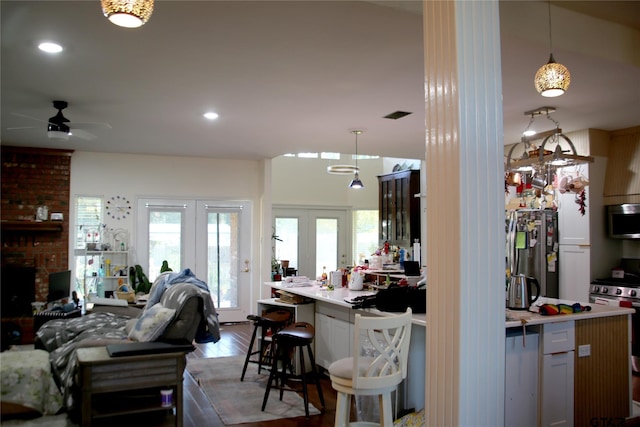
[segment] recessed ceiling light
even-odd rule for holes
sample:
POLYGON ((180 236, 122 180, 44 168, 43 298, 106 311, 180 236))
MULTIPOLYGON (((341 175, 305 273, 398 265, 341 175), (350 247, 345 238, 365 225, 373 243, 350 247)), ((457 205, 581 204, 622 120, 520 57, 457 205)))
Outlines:
POLYGON ((217 113, 213 112, 207 112, 202 115, 206 118, 210 120, 214 120, 218 118, 219 116, 217 113))
POLYGON ((43 51, 49 53, 58 53, 62 51, 63 50, 62 46, 56 43, 50 42, 43 42, 39 44, 38 48, 43 51))

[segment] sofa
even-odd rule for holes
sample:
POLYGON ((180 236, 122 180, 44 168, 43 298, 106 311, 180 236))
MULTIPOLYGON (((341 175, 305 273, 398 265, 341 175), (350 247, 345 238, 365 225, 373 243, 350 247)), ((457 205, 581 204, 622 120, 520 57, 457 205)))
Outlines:
POLYGON ((56 383, 62 392, 64 405, 73 418, 79 415, 80 403, 80 390, 77 381, 78 368, 75 352, 78 348, 130 343, 156 341, 182 344, 196 342, 217 342, 220 338, 218 317, 213 301, 206 284, 195 277, 191 270, 187 269, 177 273, 169 272, 161 274, 154 282, 150 291, 148 303, 143 310, 130 307, 113 307, 109 306, 95 307, 92 312, 81 317, 70 319, 51 320, 43 325, 36 333, 36 349, 42 349, 49 352, 52 374, 56 383))

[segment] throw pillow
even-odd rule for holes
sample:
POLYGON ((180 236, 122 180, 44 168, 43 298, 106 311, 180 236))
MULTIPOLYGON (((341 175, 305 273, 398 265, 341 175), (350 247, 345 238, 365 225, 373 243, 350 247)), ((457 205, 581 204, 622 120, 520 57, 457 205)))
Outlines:
POLYGON ((164 307, 159 302, 143 312, 135 325, 128 335, 130 339, 141 342, 148 342, 153 341, 160 337, 168 325, 173 320, 176 310, 164 307))

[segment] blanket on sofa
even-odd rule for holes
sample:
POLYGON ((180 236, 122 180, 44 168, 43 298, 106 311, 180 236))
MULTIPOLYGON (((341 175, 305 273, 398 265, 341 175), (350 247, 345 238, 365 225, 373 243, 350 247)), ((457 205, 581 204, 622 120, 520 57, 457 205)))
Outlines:
POLYGON ((127 339, 126 323, 132 318, 125 316, 117 315, 110 313, 100 312, 73 319, 66 319, 53 320, 46 323, 37 331, 37 336, 40 343, 49 353, 49 359, 51 363, 52 373, 63 395, 64 403, 70 413, 80 409, 76 407, 75 402, 80 392, 79 388, 75 382, 78 371, 78 365, 75 350, 82 347, 105 346, 109 344, 120 343, 127 339))
MULTIPOLYGON (((54 377, 64 397, 64 403, 72 416, 79 408, 80 391, 77 383, 78 365, 76 355, 76 348, 99 346, 128 342, 129 328, 136 318, 107 312, 97 312, 78 318, 53 320, 46 323, 37 331, 36 335, 41 347, 49 352, 54 377)), ((176 310, 176 318, 159 339, 173 340, 186 339, 190 340, 194 337, 187 332, 193 327, 193 320, 197 318, 186 309, 187 301, 197 298, 201 300, 202 319, 197 327, 195 342, 217 342, 220 338, 218 315, 209 292, 197 283, 189 269, 177 274, 168 274, 164 273, 155 280, 152 290, 159 289, 156 295, 164 307, 168 307, 176 310)))

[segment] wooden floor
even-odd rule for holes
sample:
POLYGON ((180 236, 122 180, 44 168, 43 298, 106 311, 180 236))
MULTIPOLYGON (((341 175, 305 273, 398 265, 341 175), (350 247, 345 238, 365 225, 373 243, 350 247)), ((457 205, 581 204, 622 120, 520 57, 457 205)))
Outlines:
MULTIPOLYGON (((185 370, 184 383, 184 427, 220 427, 224 426, 208 399, 191 376, 185 370)), ((189 354, 187 358, 202 358, 223 357, 239 355, 246 355, 252 329, 250 324, 222 325, 221 340, 215 344, 197 344, 195 351, 189 354)), ((312 416, 308 419, 304 417, 281 419, 269 422, 249 423, 237 425, 243 427, 280 427, 303 426, 317 427, 334 425, 336 395, 327 376, 323 375, 321 382, 326 405, 323 414, 312 416)), ((130 416, 126 419, 127 425, 162 426, 174 426, 174 418, 165 416, 155 419, 150 419, 147 413, 138 423, 130 416)), ((634 375, 632 380, 633 396, 634 401, 640 401, 640 376, 634 375)), ((640 417, 621 423, 618 419, 616 425, 623 427, 640 427, 640 417)), ((321 406, 314 387, 309 387, 310 400, 317 408, 321 406)), ((249 369, 258 368, 254 365, 250 365, 249 369)), ((114 426, 113 420, 107 425, 114 426)))
MULTIPOLYGON (((222 325, 221 340, 215 344, 197 344, 196 350, 188 355, 188 358, 202 358, 223 357, 239 355, 246 355, 252 331, 252 325, 247 323, 222 325)), ((185 371, 184 392, 184 427, 198 427, 202 426, 217 427, 224 425, 220 419, 205 395, 191 376, 185 371)), ((250 423, 240 424, 244 427, 271 427, 308 426, 312 427, 333 426, 335 413, 336 393, 332 388, 328 376, 324 375, 321 381, 325 404, 324 414, 312 416, 308 419, 304 417, 281 419, 268 422, 250 423)), ((320 409, 320 402, 315 387, 308 387, 310 398, 310 402, 320 409)), ((257 365, 250 365, 248 369, 257 369, 257 365)))

